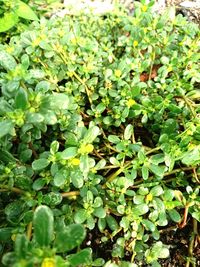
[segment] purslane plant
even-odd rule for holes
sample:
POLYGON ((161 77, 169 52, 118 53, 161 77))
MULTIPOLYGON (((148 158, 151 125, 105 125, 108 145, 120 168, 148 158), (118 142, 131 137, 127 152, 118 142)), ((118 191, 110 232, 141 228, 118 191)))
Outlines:
POLYGON ((200 32, 197 25, 187 22, 181 15, 175 16, 174 9, 169 9, 163 17, 151 13, 152 2, 148 5, 143 1, 136 3, 134 16, 128 16, 125 11, 119 10, 104 17, 85 15, 37 20, 24 32, 18 36, 12 37, 9 43, 0 45, 0 84, 1 88, 0 107, 0 185, 1 226, 0 233, 2 263, 6 266, 97 266, 140 266, 145 263, 152 266, 159 266, 159 259, 168 257, 171 249, 161 242, 163 230, 169 227, 182 228, 189 223, 192 227, 190 249, 187 261, 195 260, 193 253, 194 240, 198 235, 197 225, 200 220, 199 189, 200 157, 199 90, 199 57, 200 32), (104 253, 106 247, 110 247, 108 253, 104 253))

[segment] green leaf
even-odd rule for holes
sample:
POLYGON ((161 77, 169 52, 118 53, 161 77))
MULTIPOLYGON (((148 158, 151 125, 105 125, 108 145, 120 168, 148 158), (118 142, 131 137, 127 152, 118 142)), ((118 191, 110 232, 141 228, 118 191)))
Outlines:
POLYGON ((106 160, 105 159, 101 159, 95 166, 95 170, 98 170, 104 168, 106 165, 106 160))
POLYGON ((83 139, 83 142, 86 144, 92 143, 96 138, 99 134, 99 127, 95 126, 94 126, 90 128, 89 128, 86 133, 83 139))
POLYGON ((84 209, 80 209, 75 213, 74 217, 74 221, 77 223, 81 223, 80 224, 86 221, 86 220, 88 216, 87 211, 84 209))
POLYGON ((34 181, 32 186, 33 190, 38 191, 42 189, 46 183, 46 180, 44 179, 38 178, 40 179, 37 179, 34 181))
POLYGON ((94 199, 93 206, 94 208, 98 208, 102 206, 103 205, 103 201, 101 197, 97 197, 94 199))
POLYGON ((145 180, 147 180, 149 176, 149 171, 147 166, 143 165, 142 168, 142 178, 145 180))
POLYGON ((44 118, 44 122, 48 125, 55 125, 57 122, 57 118, 55 112, 54 112, 51 110, 46 110, 44 114, 43 112, 42 115, 44 118))
POLYGON ((28 113, 26 119, 27 117, 27 121, 30 123, 38 125, 36 124, 40 123, 44 121, 44 116, 42 114, 38 113, 28 113))
POLYGON ((77 147, 70 147, 66 149, 60 153, 61 159, 65 159, 65 160, 75 157, 77 155, 77 151, 78 151, 77 147))
POLYGON ((0 149, 0 160, 5 163, 7 164, 12 162, 16 162, 16 160, 10 152, 6 150, 0 149))
POLYGON ((95 225, 95 220, 93 216, 88 216, 87 220, 86 221, 86 225, 89 230, 90 230, 94 229, 95 225))
POLYGON ((149 168, 154 174, 158 176, 163 177, 163 176, 165 172, 165 166, 161 166, 153 164, 150 164, 149 168))
POLYGON ((26 256, 28 249, 28 245, 29 241, 28 241, 26 236, 23 234, 18 234, 15 241, 15 252, 16 254, 18 259, 24 259, 26 256))
MULTIPOLYGON (((10 29, 17 24, 18 20, 18 16, 15 13, 11 12, 6 12, 3 17, 0 18, 0 32, 5 32, 10 29)), ((0 65, 1 63, 1 56, 0 58, 0 65)))
MULTIPOLYGON (((104 266, 105 262, 105 260, 101 258, 99 258, 95 259, 92 263, 92 266, 95 267, 100 266, 104 266)), ((134 267, 133 265, 132 267, 134 267)))
POLYGON ((172 200, 174 197, 174 191, 170 189, 166 189, 164 192, 163 197, 165 201, 172 201, 172 200))
POLYGON ((119 226, 116 220, 113 216, 109 215, 106 216, 106 221, 108 226, 112 231, 116 231, 119 227, 119 226))
POLYGON ((56 173, 54 177, 54 182, 55 186, 60 187, 64 185, 67 179, 67 176, 64 170, 60 170, 57 172, 56 173))
POLYGON ((59 142, 55 140, 55 141, 52 142, 50 148, 50 150, 51 154, 55 154, 59 149, 59 142))
POLYGON ((108 141, 115 144, 119 143, 121 141, 118 136, 114 135, 109 135, 108 137, 108 141))
POLYGON ((158 258, 160 259, 164 259, 169 257, 170 253, 169 254, 169 249, 165 247, 163 247, 160 251, 158 258))
POLYGON ((96 110, 98 113, 102 113, 106 108, 107 107, 103 104, 105 103, 100 103, 96 106, 96 110))
POLYGON ((141 163, 143 163, 144 162, 146 158, 145 154, 143 150, 140 150, 138 153, 138 158, 141 163))
POLYGON ((185 153, 184 157, 182 159, 182 163, 188 166, 192 166, 191 165, 193 166, 200 163, 200 149, 198 146, 196 147, 192 150, 185 153))
POLYGON ((6 227, 4 228, 0 228, 0 241, 3 242, 9 242, 11 241, 11 237, 13 229, 12 227, 6 227))
POLYGON ((125 128, 124 134, 124 138, 125 140, 129 140, 131 137, 133 133, 133 125, 130 124, 126 126, 128 127, 125 128))
POLYGON ((124 228, 126 232, 127 229, 128 231, 128 229, 130 225, 130 223, 129 218, 124 216, 124 218, 123 216, 120 222, 120 226, 124 228))
POLYGON ((179 213, 174 209, 168 211, 170 217, 173 221, 178 223, 179 222, 181 221, 181 217, 179 213))
POLYGON ((166 213, 164 212, 160 212, 159 215, 159 220, 157 221, 157 225, 162 226, 166 226, 168 223, 166 216, 166 213))
POLYGON ((92 249, 90 248, 86 248, 80 251, 75 254, 69 256, 67 259, 72 267, 79 266, 81 266, 87 264, 89 265, 91 263, 92 259, 92 249))
POLYGON ((89 169, 89 159, 88 155, 84 154, 86 155, 81 155, 80 160, 80 170, 86 175, 89 171, 90 167, 89 169))
POLYGON ((200 212, 198 211, 193 211, 195 212, 191 212, 192 217, 198 221, 199 223, 200 221, 200 212))
POLYGON ((72 171, 70 172, 70 176, 72 184, 77 188, 81 188, 83 186, 84 182, 84 178, 82 172, 78 169, 79 170, 72 171))
POLYGON ((169 58, 165 56, 162 56, 160 60, 163 65, 165 65, 169 64, 169 58))
POLYGON ((164 154, 160 153, 161 154, 158 154, 151 156, 150 160, 152 161, 150 162, 156 165, 159 165, 157 164, 161 163, 165 161, 165 157, 164 154))
POLYGON ((15 13, 20 17, 25 18, 23 19, 34 20, 38 20, 38 18, 34 11, 26 4, 23 2, 18 0, 17 2, 16 0, 16 4, 17 8, 15 9, 15 13))
POLYGON ((32 164, 32 166, 33 170, 37 170, 35 171, 44 169, 49 165, 50 161, 49 163, 48 159, 42 158, 40 159, 34 160, 32 164))
POLYGON ((52 109, 53 110, 60 110, 64 109, 68 110, 69 104, 69 98, 66 94, 62 93, 55 93, 51 95, 44 98, 42 102, 41 107, 42 108, 46 110, 52 109))
POLYGON ((14 129, 14 124, 10 121, 6 120, 8 121, 5 120, 5 121, 0 122, 0 138, 1 138, 6 135, 9 134, 11 134, 14 129))
POLYGON ((16 61, 15 61, 14 57, 5 51, 0 51, 0 65, 4 68, 9 71, 10 70, 14 70, 17 65, 16 61))
POLYGON ((110 161, 112 165, 119 166, 120 166, 120 162, 114 157, 110 157, 110 161))
POLYGON ((133 213, 138 216, 146 214, 149 210, 149 208, 147 204, 139 204, 133 208, 133 213))
POLYGON ((164 193, 163 188, 159 185, 158 185, 154 187, 150 190, 150 193, 154 196, 159 196, 163 194, 164 193))
POLYGON ((65 229, 57 233, 55 241, 55 246, 57 250, 57 252, 61 253, 62 252, 67 252, 71 250, 80 245, 85 238, 86 234, 85 230, 83 226, 79 224, 74 224, 67 226, 65 229))
POLYGON ((142 223, 146 229, 152 232, 154 232, 156 228, 155 223, 152 222, 146 219, 144 219, 143 218, 142 223))
POLYGON ((123 205, 118 205, 117 208, 118 213, 123 214, 124 214, 125 210, 125 206, 123 205))
POLYGON ((27 94, 23 88, 19 88, 19 89, 16 95, 15 100, 15 106, 18 110, 19 109, 25 110, 28 104, 28 99, 27 94))
POLYGON ((30 149, 26 149, 22 151, 21 150, 20 156, 20 160, 25 163, 26 162, 31 158, 32 154, 32 150, 30 149))
POLYGON ((98 207, 100 208, 95 208, 94 212, 93 213, 96 217, 101 218, 105 218, 106 216, 106 212, 104 208, 102 207, 98 207))
POLYGON ((106 226, 106 219, 104 218, 99 218, 98 223, 98 228, 100 232, 103 232, 106 226))
POLYGON ((48 207, 43 205, 37 207, 34 213, 33 221, 34 233, 33 232, 34 239, 38 244, 40 247, 49 246, 52 240, 53 240, 54 230, 54 219, 52 210, 48 207))

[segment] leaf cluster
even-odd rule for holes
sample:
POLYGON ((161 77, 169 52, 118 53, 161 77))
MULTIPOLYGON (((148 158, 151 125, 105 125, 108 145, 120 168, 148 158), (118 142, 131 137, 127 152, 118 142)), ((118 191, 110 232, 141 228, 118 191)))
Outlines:
POLYGON ((126 11, 120 9, 103 17, 86 14, 61 18, 54 17, 33 22, 27 30, 11 38, 10 42, 0 44, 0 200, 1 213, 0 235, 2 262, 5 266, 93 266, 139 266, 138 262, 146 263, 150 266, 160 266, 158 260, 169 256, 169 248, 161 242, 162 232, 170 226, 183 228, 189 221, 200 222, 199 188, 200 156, 199 85, 200 81, 199 68, 199 57, 200 31, 196 24, 187 22, 181 15, 175 16, 175 10, 169 9, 163 17, 151 13, 152 2, 148 5, 142 1, 136 4, 134 16, 129 16, 126 11), (108 245, 109 253, 104 253, 108 245))

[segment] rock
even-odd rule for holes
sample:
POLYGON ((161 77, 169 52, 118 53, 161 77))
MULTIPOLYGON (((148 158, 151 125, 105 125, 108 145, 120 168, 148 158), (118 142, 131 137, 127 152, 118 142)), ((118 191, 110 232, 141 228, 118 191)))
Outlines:
MULTIPOLYGON (((87 13, 91 11, 96 15, 101 15, 113 11, 115 6, 115 0, 75 0, 77 1, 71 0, 64 0, 64 9, 57 12, 56 11, 56 16, 60 16, 62 17, 66 15, 75 14, 77 14, 83 11, 87 13)), ((200 24, 200 0, 192 0, 188 1, 180 0, 156 0, 153 8, 154 12, 158 12, 158 13, 162 14, 167 7, 170 6, 175 6, 176 8, 177 13, 180 13, 186 17, 189 21, 193 21, 200 24)), ((121 0, 117 1, 125 5, 130 10, 134 10, 133 5, 134 7, 134 0, 121 0)))

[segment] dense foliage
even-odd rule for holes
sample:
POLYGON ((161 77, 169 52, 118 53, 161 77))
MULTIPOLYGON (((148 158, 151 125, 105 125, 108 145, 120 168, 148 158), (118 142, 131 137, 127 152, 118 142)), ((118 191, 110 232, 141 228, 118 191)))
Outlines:
POLYGON ((161 241, 162 232, 169 227, 183 228, 188 222, 191 226, 191 249, 186 262, 196 262, 192 250, 194 240, 198 234, 197 228, 200 217, 199 191, 200 155, 199 85, 200 81, 199 66, 199 57, 200 32, 197 25, 187 22, 181 15, 175 16, 174 9, 169 9, 162 17, 151 13, 151 4, 137 3, 134 16, 128 16, 125 12, 120 10, 102 17, 85 15, 36 20, 27 30, 0 45, 0 208, 0 247, 3 265, 16 267, 29 266, 105 266, 109 267, 122 266, 159 266, 160 259, 169 256, 170 248, 161 241))

